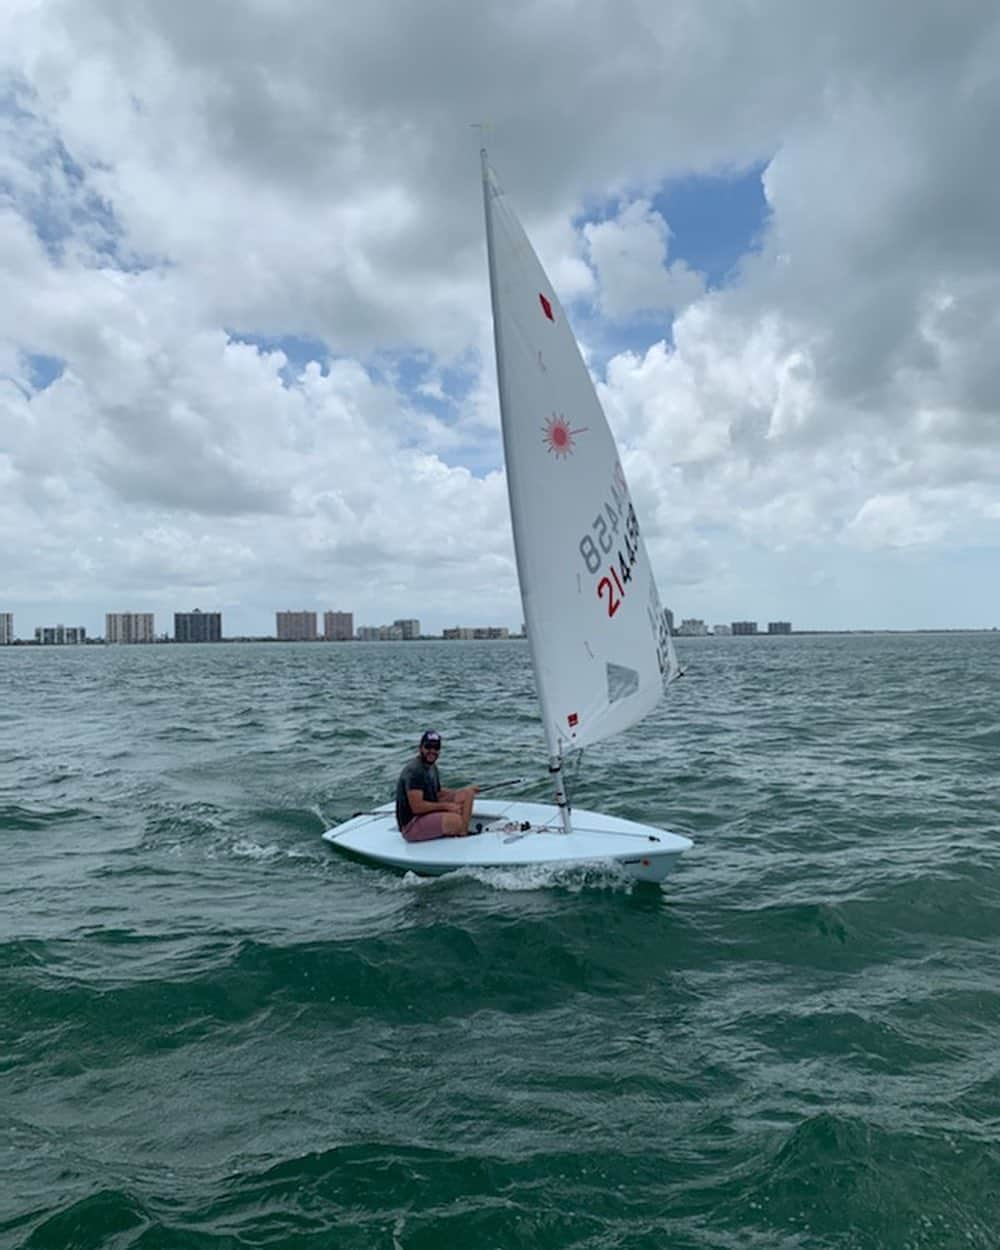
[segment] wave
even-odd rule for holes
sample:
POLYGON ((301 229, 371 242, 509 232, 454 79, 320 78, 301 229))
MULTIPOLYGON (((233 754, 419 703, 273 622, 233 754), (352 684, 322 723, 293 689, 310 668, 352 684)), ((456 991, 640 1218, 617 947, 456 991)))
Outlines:
POLYGON ((475 882, 497 891, 518 893, 545 890, 561 890, 576 894, 586 891, 606 891, 631 894, 638 883, 625 869, 613 863, 603 864, 554 865, 525 865, 508 868, 463 868, 438 877, 422 877, 411 872, 405 873, 401 880, 406 889, 449 890, 460 888, 463 882, 475 882))
POLYGON ((775 1144, 765 1151, 743 1187, 743 1200, 759 1213, 760 1220, 776 1229, 797 1229, 811 1243, 866 1247, 913 1246, 928 1248, 957 1245, 989 1247, 995 1244, 995 1203, 983 1201, 985 1180, 994 1185, 1000 1176, 1000 1151, 996 1147, 975 1158, 972 1152, 916 1126, 894 1127, 873 1116, 824 1111, 807 1117, 785 1131, 770 1134, 775 1144), (933 1174, 936 1179, 932 1186, 923 1182, 922 1178, 933 1174))
POLYGON ((157 1221, 140 1201, 127 1192, 102 1188, 80 1199, 67 1201, 39 1220, 35 1213, 25 1214, 7 1224, 8 1232, 28 1226, 31 1231, 22 1245, 22 1250, 92 1250, 113 1246, 116 1250, 128 1250, 154 1244, 146 1239, 146 1233, 158 1234, 157 1221))
POLYGON ((46 807, 39 805, 0 805, 0 832, 26 832, 41 831, 70 822, 94 819, 93 814, 79 807, 46 807))

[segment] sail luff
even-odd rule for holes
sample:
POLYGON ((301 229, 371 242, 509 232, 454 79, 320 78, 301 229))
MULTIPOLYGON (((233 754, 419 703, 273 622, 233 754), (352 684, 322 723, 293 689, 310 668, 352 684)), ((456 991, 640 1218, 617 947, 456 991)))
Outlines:
POLYGON ((533 605, 523 572, 524 537, 520 509, 515 505, 509 467, 511 462, 509 404, 505 374, 502 323, 497 284, 492 201, 494 195, 493 182, 486 149, 482 148, 481 153, 486 239, 499 404, 501 417, 501 429, 507 467, 506 478, 515 554, 525 627, 550 761, 550 769, 557 769, 561 763, 561 745, 554 731, 554 721, 547 703, 544 684, 538 657, 533 605))

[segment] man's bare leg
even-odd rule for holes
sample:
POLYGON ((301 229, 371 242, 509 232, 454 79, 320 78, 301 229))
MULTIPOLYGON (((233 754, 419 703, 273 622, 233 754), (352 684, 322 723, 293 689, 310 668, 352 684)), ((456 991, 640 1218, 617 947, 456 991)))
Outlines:
POLYGON ((460 816, 462 823, 460 833, 464 834, 469 832, 475 796, 475 788, 471 786, 458 790, 450 790, 442 792, 441 797, 444 801, 460 804, 461 809, 460 816))
POLYGON ((442 830, 445 837, 455 837, 466 836, 468 831, 468 823, 460 814, 452 812, 447 812, 442 815, 442 830))
POLYGON ((475 795, 472 787, 467 787, 459 792, 462 805, 462 814, 465 830, 469 831, 471 827, 471 820, 475 795))

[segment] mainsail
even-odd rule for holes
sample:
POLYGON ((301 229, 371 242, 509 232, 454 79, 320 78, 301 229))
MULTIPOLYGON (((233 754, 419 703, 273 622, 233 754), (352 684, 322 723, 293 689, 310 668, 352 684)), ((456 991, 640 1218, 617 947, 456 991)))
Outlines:
POLYGON ((646 715, 660 699, 664 680, 677 674, 672 644, 616 445, 569 323, 530 242, 508 204, 483 151, 482 155, 487 239, 500 403, 508 489, 521 594, 549 754, 552 760, 624 730, 646 715))

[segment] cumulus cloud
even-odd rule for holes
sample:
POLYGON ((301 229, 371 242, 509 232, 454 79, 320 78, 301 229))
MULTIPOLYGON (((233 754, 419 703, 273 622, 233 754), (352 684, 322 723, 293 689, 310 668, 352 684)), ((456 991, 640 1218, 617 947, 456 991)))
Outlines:
MULTIPOLYGON (((711 10, 693 0, 508 5, 487 11, 453 3, 176 6, 15 0, 0 15, 0 522, 7 598, 26 634, 50 603, 98 624, 123 598, 161 610, 223 604, 234 629, 269 630, 275 606, 348 606, 373 620, 420 614, 435 629, 463 614, 519 622, 499 447, 475 134, 467 123, 482 121, 500 174, 584 340, 628 342, 628 350, 590 356, 642 510, 666 598, 685 615, 787 617, 809 625, 863 625, 849 581, 885 587, 879 623, 919 623, 892 619, 893 580, 913 575, 898 553, 918 548, 945 567, 957 545, 996 552, 1000 471, 1000 366, 997 355, 1000 181, 993 169, 1000 21, 990 3, 930 4, 849 3, 820 10, 778 0, 711 10), (768 219, 724 284, 711 288, 687 256, 685 233, 653 205, 671 178, 761 169, 768 219), (434 516, 433 538, 412 519, 434 516), (742 583, 736 570, 766 570, 742 583)), ((992 623, 1000 605, 978 576, 966 587, 966 624, 992 623)))
POLYGON ((584 231, 589 247, 590 259, 597 273, 600 285, 600 307, 607 316, 617 319, 627 318, 639 312, 681 310, 704 293, 704 280, 682 260, 667 264, 669 228, 661 215, 644 199, 622 206, 616 219, 585 225, 584 231))
POLYGON ((908 495, 885 496, 879 495, 867 499, 847 526, 847 533, 859 546, 871 548, 912 546, 934 541, 942 536, 947 527, 947 520, 929 500, 920 500, 908 495))

